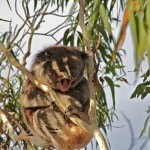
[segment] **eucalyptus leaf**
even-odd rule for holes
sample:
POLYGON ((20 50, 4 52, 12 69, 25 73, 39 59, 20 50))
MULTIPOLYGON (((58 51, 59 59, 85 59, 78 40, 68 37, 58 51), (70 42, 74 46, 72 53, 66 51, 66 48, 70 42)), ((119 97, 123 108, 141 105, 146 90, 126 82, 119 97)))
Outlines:
POLYGON ((110 35, 111 33, 112 35, 111 26, 108 20, 107 13, 103 4, 104 3, 100 3, 99 8, 99 13, 101 17, 102 21, 104 25, 104 26, 110 35))
POLYGON ((107 77, 104 77, 104 78, 108 84, 111 90, 112 97, 113 101, 113 106, 115 109, 115 88, 113 87, 115 87, 114 83, 111 78, 107 77))

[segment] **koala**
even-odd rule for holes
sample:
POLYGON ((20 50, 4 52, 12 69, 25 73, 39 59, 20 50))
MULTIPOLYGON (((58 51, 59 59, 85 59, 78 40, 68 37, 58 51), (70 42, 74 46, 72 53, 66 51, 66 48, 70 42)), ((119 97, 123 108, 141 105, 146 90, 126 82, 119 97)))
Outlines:
POLYGON ((33 82, 28 79, 27 80, 23 88, 20 98, 20 102, 21 110, 23 117, 24 121, 31 133, 25 139, 38 146, 45 148, 57 149, 62 150, 69 150, 78 149, 83 147, 87 145, 90 141, 92 137, 85 131, 81 128, 74 124, 67 116, 72 115, 76 115, 84 121, 89 123, 89 117, 88 113, 89 107, 89 90, 87 81, 84 75, 84 71, 86 67, 88 57, 86 53, 79 51, 79 49, 74 47, 60 46, 51 46, 36 54, 33 63, 31 67, 31 72, 34 77, 39 82, 48 86, 54 89, 57 94, 63 101, 66 107, 65 114, 61 112, 55 103, 55 100, 51 98, 50 94, 44 92, 36 86, 33 82))

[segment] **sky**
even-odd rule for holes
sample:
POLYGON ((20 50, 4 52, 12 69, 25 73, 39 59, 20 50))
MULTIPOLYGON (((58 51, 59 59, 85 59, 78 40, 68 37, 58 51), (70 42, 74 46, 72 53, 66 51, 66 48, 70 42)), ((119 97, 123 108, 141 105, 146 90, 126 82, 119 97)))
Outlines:
MULTIPOLYGON (((144 138, 139 139, 139 136, 144 124, 144 122, 147 116, 146 111, 149 104, 149 99, 150 97, 148 95, 144 100, 136 99, 130 99, 130 97, 134 90, 135 90, 136 84, 134 84, 135 79, 135 75, 132 71, 133 71, 135 67, 134 56, 134 50, 131 32, 129 27, 128 29, 127 36, 124 44, 123 47, 126 51, 127 52, 126 56, 124 56, 123 60, 126 65, 125 69, 127 73, 126 77, 128 81, 131 85, 130 85, 123 83, 120 88, 116 89, 116 113, 118 117, 118 121, 116 118, 114 121, 112 131, 108 130, 107 138, 110 144, 111 145, 110 150, 142 150, 141 146, 147 137, 145 134, 144 138), (131 131, 129 125, 127 121, 123 115, 123 112, 125 115, 131 122, 133 129, 134 137, 131 136, 131 131), (134 142, 135 146, 130 145, 134 142)), ((54 44, 54 41, 49 37, 42 37, 36 36, 33 41, 32 49, 33 53, 32 54, 28 60, 28 69, 34 54, 35 53, 43 48, 54 44)), ((6 0, 1 0, 0 5, 0 18, 7 18, 8 20, 12 17, 15 21, 14 24, 18 23, 19 24, 21 20, 20 20, 9 10, 7 5, 6 0)), ((50 28, 61 22, 61 20, 56 18, 57 17, 54 17, 49 20, 45 20, 50 24, 43 27, 43 32, 46 28, 50 28)), ((1 23, 0 21, 0 32, 4 32, 3 31, 8 29, 8 23, 1 23)), ((147 139, 147 141, 143 150, 149 150, 150 148, 150 143, 147 139)), ((111 97, 109 89, 108 88, 107 100, 108 98, 108 103, 111 103, 111 97)), ((117 29, 113 30, 113 33, 114 31, 116 38, 119 32, 118 27, 117 28, 117 29)), ((58 34, 57 36, 58 40, 61 36, 61 34, 58 34)), ((91 145, 89 145, 87 150, 91 150, 91 145)), ((145 69, 146 62, 145 64, 144 62, 143 67, 145 69)), ((94 146, 94 150, 96 150, 96 148, 95 144, 93 144, 94 146)), ((94 139, 93 143, 95 143, 94 139)))
MULTIPOLYGON (((112 132, 110 131, 108 135, 111 144, 112 150, 141 150, 141 146, 145 139, 139 139, 140 134, 142 129, 143 129, 145 118, 146 120, 147 115, 145 111, 146 111, 149 104, 149 96, 147 96, 144 100, 136 99, 130 99, 130 98, 132 94, 135 89, 136 85, 134 82, 136 77, 133 71, 135 67, 134 54, 134 50, 131 32, 129 27, 128 30, 127 35, 123 48, 126 50, 127 54, 124 59, 124 64, 126 64, 126 65, 125 69, 127 73, 127 77, 126 77, 128 81, 131 85, 126 84, 122 84, 121 88, 117 89, 116 94, 116 104, 117 114, 119 118, 119 120, 115 122, 115 126, 119 126, 122 128, 113 128, 112 132), (129 125, 122 113, 124 113, 127 118, 131 121, 132 127, 133 129, 135 146, 131 149, 130 146, 131 142, 133 138, 131 135, 131 131, 130 130, 129 125)), ((145 145, 144 149, 143 150, 148 150, 150 149, 150 145, 149 140, 145 145)), ((144 70, 145 68, 146 62, 145 64, 144 62, 142 66, 144 70)), ((144 138, 148 139, 148 136, 144 138)))

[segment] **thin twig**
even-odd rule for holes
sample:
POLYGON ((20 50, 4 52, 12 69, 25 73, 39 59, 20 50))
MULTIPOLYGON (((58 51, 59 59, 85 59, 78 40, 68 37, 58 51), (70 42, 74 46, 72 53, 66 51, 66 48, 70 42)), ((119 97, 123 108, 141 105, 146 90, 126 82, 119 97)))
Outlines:
MULTIPOLYGON (((31 46, 32 41, 34 32, 36 30, 32 29, 31 30, 32 34, 31 32, 28 43, 28 48, 26 54, 24 55, 22 65, 25 66, 26 64, 26 59, 30 56, 31 46)), ((32 28, 32 27, 31 26, 31 28, 32 28)))
POLYGON ((28 135, 24 129, 23 128, 13 116, 14 115, 11 115, 7 112, 4 110, 0 108, 0 117, 2 120, 5 126, 7 126, 7 127, 9 130, 9 135, 13 140, 17 141, 23 139, 28 135), (21 131, 20 135, 16 136, 14 134, 14 130, 11 124, 7 118, 11 118, 11 120, 13 120, 20 130, 21 131))
POLYGON ((98 50, 101 43, 101 35, 99 35, 97 44, 95 48, 96 52, 98 50))
POLYGON ((15 117, 6 111, 0 108, 0 112, 2 112, 4 114, 9 118, 14 121, 17 126, 21 131, 25 132, 24 128, 19 124, 15 117))
POLYGON ((8 47, 9 49, 14 41, 15 41, 19 34, 26 24, 27 20, 26 19, 20 28, 19 28, 16 34, 9 44, 8 43, 8 47))
POLYGON ((0 21, 7 22, 11 22, 11 21, 0 18, 0 21))

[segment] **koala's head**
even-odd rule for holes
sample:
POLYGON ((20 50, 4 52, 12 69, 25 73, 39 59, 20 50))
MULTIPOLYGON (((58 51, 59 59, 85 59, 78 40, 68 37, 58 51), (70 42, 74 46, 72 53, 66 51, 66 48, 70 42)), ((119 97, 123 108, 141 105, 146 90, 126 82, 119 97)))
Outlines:
POLYGON ((36 55, 34 61, 32 65, 31 71, 37 80, 41 83, 51 87, 55 89, 58 89, 64 92, 67 91, 68 91, 68 89, 77 85, 79 81, 83 78, 83 76, 87 61, 87 54, 78 50, 78 49, 73 47, 57 46, 53 46, 48 48, 47 48, 36 55))

